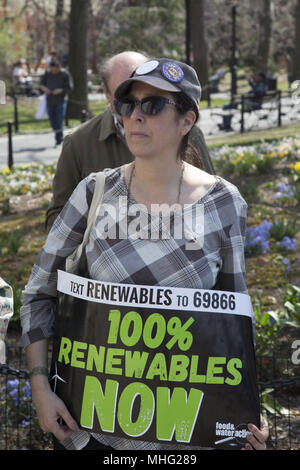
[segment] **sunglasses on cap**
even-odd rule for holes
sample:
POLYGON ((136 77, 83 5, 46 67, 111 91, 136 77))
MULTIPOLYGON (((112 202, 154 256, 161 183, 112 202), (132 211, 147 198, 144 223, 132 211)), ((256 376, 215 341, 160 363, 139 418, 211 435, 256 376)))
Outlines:
POLYGON ((125 117, 129 117, 133 112, 136 106, 139 105, 141 110, 143 114, 150 116, 154 116, 161 112, 166 104, 170 104, 178 107, 177 103, 168 99, 168 98, 157 96, 151 96, 143 98, 142 100, 135 100, 129 97, 127 98, 123 98, 118 100, 114 100, 114 104, 116 111, 120 116, 125 117))

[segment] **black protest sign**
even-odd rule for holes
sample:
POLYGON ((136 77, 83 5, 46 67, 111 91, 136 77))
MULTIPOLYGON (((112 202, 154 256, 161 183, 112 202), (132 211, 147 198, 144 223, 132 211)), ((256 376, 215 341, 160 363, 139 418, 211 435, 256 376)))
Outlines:
POLYGON ((245 441, 247 422, 259 423, 259 401, 257 392, 251 318, 251 304, 249 296, 228 292, 129 285, 98 282, 59 271, 58 289, 61 293, 56 325, 51 377, 54 390, 63 400, 82 429, 132 439, 206 447, 222 447, 226 445, 237 449, 245 441))

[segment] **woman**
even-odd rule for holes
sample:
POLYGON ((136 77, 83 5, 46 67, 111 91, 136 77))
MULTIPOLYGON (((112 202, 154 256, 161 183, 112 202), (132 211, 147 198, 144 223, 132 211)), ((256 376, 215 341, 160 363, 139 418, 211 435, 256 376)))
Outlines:
MULTIPOLYGON (((85 250, 87 266, 90 278, 103 281, 132 284, 171 286, 211 289, 217 287, 221 290, 246 292, 243 250, 243 233, 245 225, 246 205, 236 188, 219 177, 211 176, 187 162, 188 154, 186 146, 188 135, 199 116, 200 85, 195 71, 185 64, 167 59, 154 59, 139 67, 132 78, 122 83, 115 92, 115 108, 122 118, 128 145, 135 158, 134 162, 116 169, 105 170, 106 180, 103 202, 117 208, 120 198, 127 198, 127 227, 131 219, 131 209, 138 204, 147 215, 143 228, 144 238, 132 232, 127 236, 111 237, 105 236, 102 215, 98 217, 85 250), (170 205, 188 220, 197 207, 203 207, 205 232, 197 225, 189 224, 182 236, 175 237, 169 233, 149 241, 149 230, 152 221, 163 229, 165 217, 170 221, 170 205), (224 234, 224 229, 230 235, 224 246, 220 248, 220 233, 224 234), (163 213, 158 215, 158 204, 163 213)), ((53 331, 53 312, 56 299, 56 269, 64 269, 65 258, 73 252, 82 239, 95 183, 94 173, 80 183, 57 219, 41 252, 23 296, 22 319, 24 344, 27 354, 34 400, 42 429, 53 433, 68 448, 104 448, 108 446, 119 449, 157 449, 162 448, 153 443, 123 439, 105 435, 93 435, 92 441, 85 431, 79 431, 76 423, 62 402, 51 390, 48 382, 47 359, 47 342, 53 331), (64 425, 57 423, 60 416, 65 421, 64 425)), ((250 449, 264 449, 267 433, 263 423, 261 431, 254 426, 248 437, 250 449)), ((180 448, 172 446, 164 445, 168 449, 180 448)), ((169 228, 174 232, 172 222, 169 228)))

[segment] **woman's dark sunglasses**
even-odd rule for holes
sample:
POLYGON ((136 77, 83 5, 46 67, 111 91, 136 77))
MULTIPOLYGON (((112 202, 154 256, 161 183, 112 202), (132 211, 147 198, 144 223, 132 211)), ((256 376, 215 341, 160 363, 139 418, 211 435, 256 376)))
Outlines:
POLYGON ((168 99, 168 98, 157 96, 151 96, 143 98, 142 100, 135 100, 129 97, 118 100, 114 100, 115 109, 118 114, 123 117, 129 117, 133 112, 136 106, 140 105, 141 112, 149 116, 153 116, 161 112, 165 105, 170 104, 176 106, 178 105, 175 102, 168 99))

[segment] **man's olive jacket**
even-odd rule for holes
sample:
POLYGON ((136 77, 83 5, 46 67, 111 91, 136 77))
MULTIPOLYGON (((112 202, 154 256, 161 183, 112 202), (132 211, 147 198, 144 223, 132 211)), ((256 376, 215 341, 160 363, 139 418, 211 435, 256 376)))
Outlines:
MULTIPOLYGON (((100 171, 106 168, 115 168, 127 163, 131 162, 134 158, 123 139, 119 134, 115 126, 113 116, 109 108, 107 108, 104 113, 93 118, 78 127, 72 132, 64 138, 63 146, 61 154, 58 160, 57 167, 53 182, 53 195, 46 216, 46 229, 49 231, 55 219, 60 212, 79 182, 91 173, 100 171)), ((209 173, 213 174, 214 170, 212 164, 201 130, 195 125, 190 134, 190 140, 200 153, 203 165, 203 169, 209 173)))

